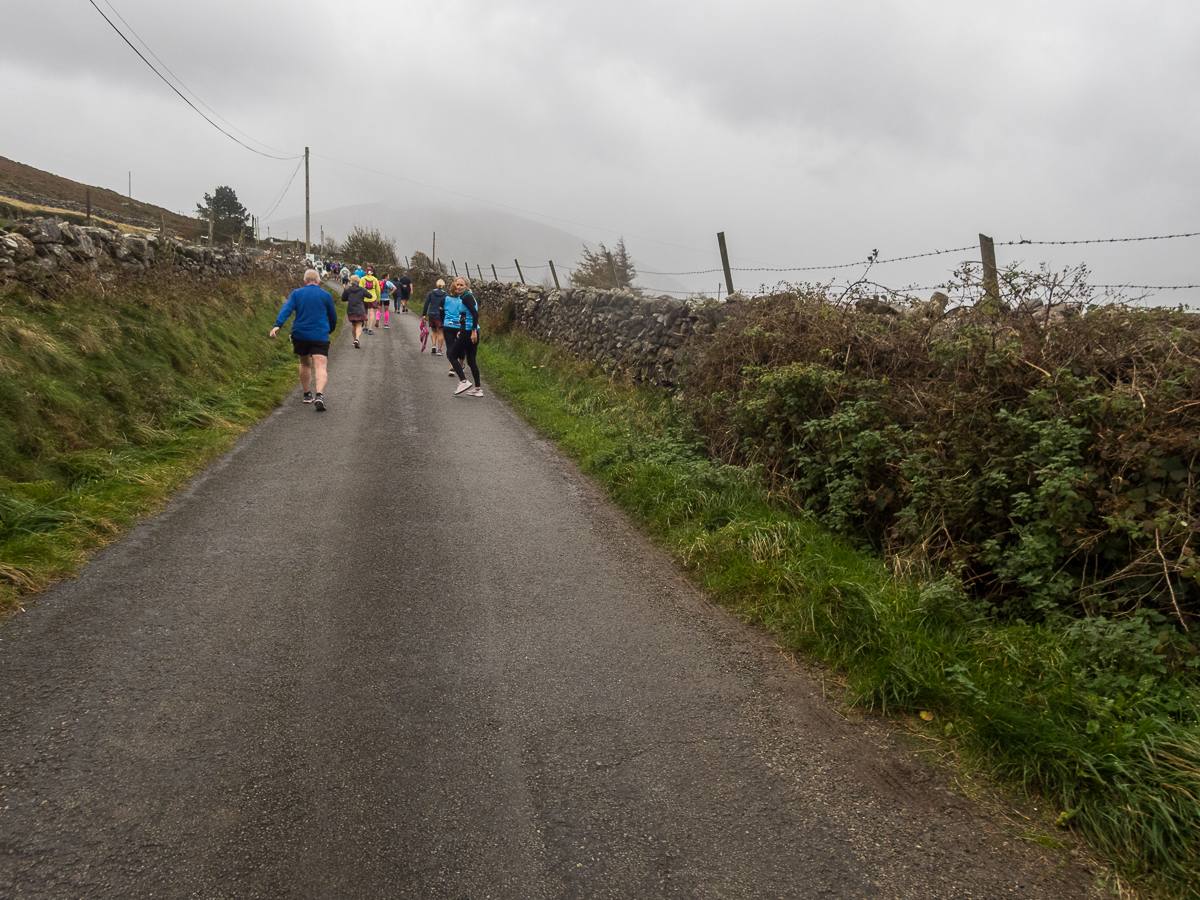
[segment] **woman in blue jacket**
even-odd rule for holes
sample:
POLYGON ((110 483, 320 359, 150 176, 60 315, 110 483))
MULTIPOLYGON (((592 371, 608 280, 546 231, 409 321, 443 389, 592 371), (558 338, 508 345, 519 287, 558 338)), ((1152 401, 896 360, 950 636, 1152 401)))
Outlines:
POLYGON ((468 278, 459 277, 452 283, 449 294, 445 299, 443 319, 443 331, 451 364, 460 382, 454 392, 456 396, 469 393, 473 397, 483 397, 476 357, 479 315, 476 299, 470 291, 468 278), (474 386, 466 380, 463 368, 464 358, 474 379, 474 386))

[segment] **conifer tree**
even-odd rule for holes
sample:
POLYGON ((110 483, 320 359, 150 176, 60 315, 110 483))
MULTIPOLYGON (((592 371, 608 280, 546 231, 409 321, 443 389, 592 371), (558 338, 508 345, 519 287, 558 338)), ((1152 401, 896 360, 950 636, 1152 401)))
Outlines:
POLYGON ((212 195, 204 193, 204 203, 197 203, 197 215, 206 223, 209 219, 211 210, 213 226, 213 241, 219 243, 234 240, 250 226, 248 211, 240 203, 234 190, 227 186, 218 186, 212 195))
POLYGON ((622 236, 613 250, 609 250, 602 241, 598 251, 590 251, 585 244, 578 268, 569 274, 573 284, 580 287, 612 288, 617 287, 632 287, 637 276, 635 266, 626 249, 622 236))

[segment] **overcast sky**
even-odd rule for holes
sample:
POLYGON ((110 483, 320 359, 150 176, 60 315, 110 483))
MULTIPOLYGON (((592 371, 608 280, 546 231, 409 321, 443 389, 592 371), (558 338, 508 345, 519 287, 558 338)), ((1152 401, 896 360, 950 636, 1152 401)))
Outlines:
MULTIPOLYGON (((1192 0, 995 0, 986 4, 956 0, 591 0, 338 0, 94 0, 153 62, 147 47, 222 127, 265 154, 292 157, 311 147, 313 211, 378 201, 421 206, 487 204, 611 245, 621 234, 640 269, 672 272, 719 267, 715 232, 725 231, 735 266, 799 267, 854 262, 877 248, 883 258, 976 245, 981 231, 998 241, 1118 238, 1200 231, 1200 4, 1192 0)), ((4 0, 0 16, 6 38, 0 68, 6 104, 0 154, 83 182, 125 191, 129 171, 136 198, 189 213, 206 190, 230 184, 248 209, 266 221, 303 214, 303 170, 271 213, 298 162, 252 154, 203 120, 160 80, 86 0, 4 0)), ((1097 283, 1200 284, 1200 237, 1169 241, 1053 247, 998 247, 999 262, 1089 264, 1097 283)), ((890 285, 935 285, 978 250, 875 268, 870 276, 890 285)), ((735 273, 736 286, 857 276, 861 269, 807 273, 735 273)), ((1200 303, 1200 289, 1158 294, 1159 301, 1200 303)), ((676 278, 688 286, 715 289, 719 275, 676 278)))

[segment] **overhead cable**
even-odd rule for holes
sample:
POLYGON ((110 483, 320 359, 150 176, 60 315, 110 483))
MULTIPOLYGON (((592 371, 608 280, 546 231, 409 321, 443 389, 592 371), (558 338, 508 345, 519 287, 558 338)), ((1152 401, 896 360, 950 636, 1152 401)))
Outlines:
POLYGON ((220 132, 238 144, 254 153, 268 158, 280 160, 288 160, 300 158, 299 156, 281 156, 265 153, 245 143, 224 129, 205 114, 152 64, 93 0, 88 1, 122 39, 139 57, 149 68, 199 115, 220 132))

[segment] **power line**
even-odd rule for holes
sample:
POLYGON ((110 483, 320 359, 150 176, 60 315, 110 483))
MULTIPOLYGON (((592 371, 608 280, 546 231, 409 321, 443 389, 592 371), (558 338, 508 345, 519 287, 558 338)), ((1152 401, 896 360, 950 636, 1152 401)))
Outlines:
POLYGON ((277 156, 263 152, 252 147, 242 141, 222 128, 205 114, 152 64, 93 0, 88 1, 122 39, 156 75, 199 115, 212 126, 238 144, 254 153, 268 158, 280 160, 289 160, 299 158, 295 156, 277 156))
POLYGON ((276 199, 269 212, 262 216, 263 219, 268 219, 279 205, 289 189, 291 184, 303 163, 302 158, 293 172, 277 199, 276 199))
POLYGON ((136 31, 121 15, 110 0, 104 0, 105 4, 109 7, 123 25, 142 45, 160 66, 189 94, 202 106, 231 128, 251 140, 279 153, 287 154, 287 152, 266 144, 245 132, 232 123, 225 119, 209 106, 179 78, 140 36, 136 31))

